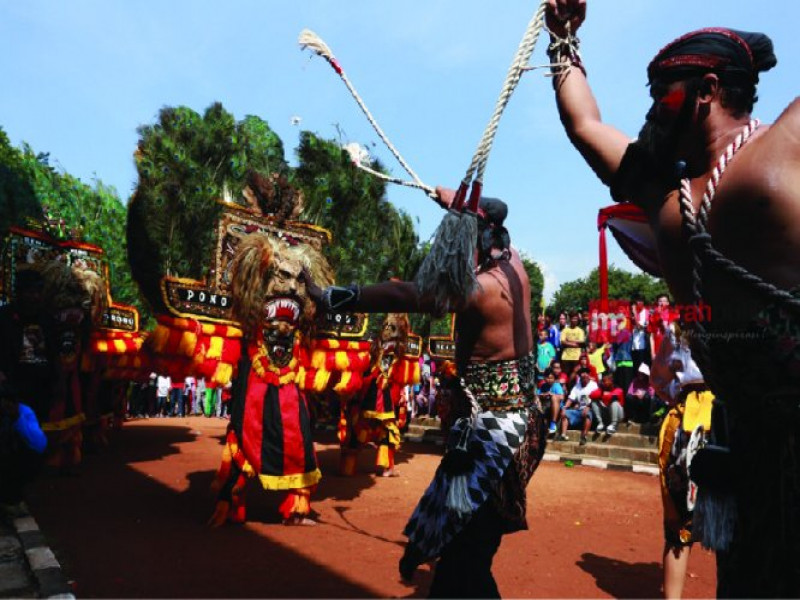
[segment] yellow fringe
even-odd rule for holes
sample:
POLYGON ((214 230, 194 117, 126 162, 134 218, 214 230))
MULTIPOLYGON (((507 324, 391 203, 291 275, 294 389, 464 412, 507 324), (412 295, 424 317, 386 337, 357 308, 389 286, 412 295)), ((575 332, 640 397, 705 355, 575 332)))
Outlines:
POLYGON ((268 490, 286 490, 304 488, 317 484, 322 478, 321 470, 317 469, 312 472, 279 476, 262 474, 257 475, 263 487, 268 490))

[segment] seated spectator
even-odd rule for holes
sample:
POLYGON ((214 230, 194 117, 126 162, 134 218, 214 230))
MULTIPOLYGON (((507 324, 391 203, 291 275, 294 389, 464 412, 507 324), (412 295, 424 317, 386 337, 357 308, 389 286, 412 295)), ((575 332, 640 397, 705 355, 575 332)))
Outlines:
POLYGON ((560 360, 554 360, 551 364, 551 370, 553 373, 556 382, 560 384, 566 395, 568 388, 569 378, 567 374, 562 370, 562 364, 560 360))
POLYGON ((548 341, 548 332, 545 328, 538 332, 539 341, 537 345, 537 361, 536 365, 537 369, 537 382, 541 381, 544 377, 544 373, 549 369, 556 355, 556 351, 552 344, 548 341))
POLYGON ((655 397, 655 392, 650 380, 650 368, 645 362, 641 363, 635 376, 628 388, 626 395, 626 407, 629 419, 638 423, 645 423, 649 421, 654 410, 653 401, 655 397))
POLYGON ((415 409, 415 415, 419 416, 422 415, 429 415, 429 408, 430 385, 430 378, 424 378, 422 384, 414 397, 415 409))
POLYGON ((0 383, 0 508, 10 517, 17 516, 23 496, 24 485, 33 478, 40 464, 40 458, 46 447, 47 441, 34 412, 29 406, 20 402, 14 389, 4 383, 0 383))
POLYGON ((590 364, 588 354, 582 353, 579 358, 577 365, 574 367, 569 380, 570 388, 574 387, 579 382, 579 374, 582 369, 588 369, 590 373, 590 377, 593 381, 597 382, 599 379, 597 371, 594 366, 590 364))
POLYGON ((609 345, 604 342, 599 346, 596 342, 590 341, 588 345, 587 352, 589 360, 589 364, 594 367, 599 379, 608 369, 606 361, 606 355, 609 349, 609 345))
POLYGON ((597 420, 596 430, 599 434, 605 430, 608 435, 616 434, 617 426, 620 420, 624 418, 624 395, 623 390, 615 385, 614 378, 614 373, 607 371, 602 378, 598 389, 591 394, 592 402, 591 408, 592 408, 593 417, 597 420), (604 424, 604 419, 609 422, 607 429, 604 424))
POLYGON ((592 418, 590 409, 591 403, 591 394, 598 389, 597 384, 591 377, 591 371, 587 368, 582 368, 579 373, 579 380, 572 389, 564 403, 561 413, 561 433, 558 439, 563 441, 568 439, 566 435, 567 427, 581 428, 580 446, 585 445, 587 440, 587 434, 591 426, 592 418))
POLYGON ((561 384, 557 382, 552 369, 548 369, 544 374, 544 378, 538 392, 544 413, 551 415, 551 419, 548 432, 549 435, 555 435, 557 431, 556 421, 563 406, 564 396, 564 390, 561 384))

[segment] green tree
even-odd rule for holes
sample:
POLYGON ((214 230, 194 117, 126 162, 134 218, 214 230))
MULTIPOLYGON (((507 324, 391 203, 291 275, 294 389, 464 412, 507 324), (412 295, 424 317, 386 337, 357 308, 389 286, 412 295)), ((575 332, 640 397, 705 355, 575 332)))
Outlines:
MULTIPOLYGON (((628 300, 639 295, 645 303, 654 303, 659 294, 668 293, 668 289, 663 280, 655 278, 643 273, 636 274, 617 268, 612 265, 609 269, 608 277, 609 289, 609 299, 628 300)), ((563 283, 556 292, 551 306, 552 314, 556 315, 561 312, 568 312, 572 310, 583 310, 587 309, 591 300, 598 299, 600 295, 599 286, 599 269, 594 268, 587 277, 563 283)))
MULTIPOLYGON (((297 154, 300 163, 294 173, 294 183, 304 191, 305 201, 303 218, 332 231, 333 239, 328 255, 339 282, 371 283, 391 278, 410 279, 416 272, 424 255, 411 217, 391 204, 386 197, 386 183, 354 167, 347 153, 334 141, 322 139, 305 130, 302 134, 297 154)), ((373 169, 382 170, 381 164, 376 161, 371 164, 373 169)))
POLYGON ((4 234, 11 225, 26 226, 28 219, 41 220, 46 212, 65 221, 65 230, 76 232, 85 241, 103 248, 109 264, 111 293, 115 301, 137 306, 146 318, 147 314, 131 275, 128 263, 124 232, 125 209, 115 189, 97 180, 92 187, 69 174, 58 172, 50 166, 48 154, 36 153, 26 144, 19 150, 11 146, 5 133, 0 130, 0 234, 4 234))
POLYGON ((227 194, 235 201, 240 198, 250 169, 266 176, 273 172, 286 173, 288 169, 281 140, 270 128, 267 122, 255 116, 248 116, 239 122, 218 103, 214 103, 201 115, 187 107, 165 107, 159 113, 157 123, 138 128, 140 139, 135 157, 139 181, 128 211, 128 230, 129 255, 133 274, 144 295, 157 312, 164 309, 158 283, 163 275, 177 275, 198 279, 206 278, 210 264, 216 224, 222 209, 218 201, 227 194))
POLYGON ((521 259, 526 272, 529 278, 531 293, 531 300, 530 304, 532 325, 536 331, 537 318, 541 311, 541 306, 543 297, 544 283, 544 276, 540 267, 531 257, 524 253, 521 253, 521 259))

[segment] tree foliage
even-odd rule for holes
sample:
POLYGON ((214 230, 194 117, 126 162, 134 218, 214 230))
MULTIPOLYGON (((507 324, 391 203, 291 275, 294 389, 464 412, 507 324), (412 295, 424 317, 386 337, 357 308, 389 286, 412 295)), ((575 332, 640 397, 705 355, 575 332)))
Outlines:
POLYGON ((255 116, 249 116, 239 122, 218 103, 214 103, 201 115, 187 107, 165 107, 160 112, 156 124, 139 126, 140 139, 135 157, 139 181, 128 215, 128 237, 132 270, 144 294, 157 311, 163 308, 158 286, 163 274, 202 279, 208 275, 216 224, 221 212, 219 201, 227 192, 233 200, 240 198, 250 169, 265 175, 275 172, 285 173, 287 169, 282 142, 265 121, 255 116))
MULTIPOLYGON (((654 278, 644 273, 633 273, 617 268, 611 265, 608 272, 609 299, 628 300, 639 296, 645 303, 654 303, 658 295, 668 293, 668 289, 663 280, 654 278)), ((599 286, 599 268, 594 268, 587 277, 578 279, 562 284, 555 294, 549 313, 556 315, 561 312, 568 312, 572 310, 583 310, 587 309, 591 300, 598 299, 600 295, 599 286)))
MULTIPOLYGON (((299 164, 294 173, 294 182, 304 191, 305 199, 303 218, 332 231, 333 239, 328 255, 339 282, 371 283, 391 278, 410 279, 416 273, 423 256, 412 218, 405 212, 394 207, 386 197, 386 183, 355 168, 346 152, 335 141, 322 139, 305 130, 302 134, 297 152, 299 164)), ((376 161, 371 164, 373 169, 382 170, 380 163, 376 161)))
POLYGON ((0 128, 0 234, 4 234, 11 225, 25 226, 29 218, 40 221, 46 213, 64 220, 66 229, 76 231, 84 241, 103 247, 109 263, 111 292, 115 301, 137 306, 141 311, 143 307, 137 288, 132 279, 128 263, 124 232, 125 209, 115 189, 97 180, 93 187, 66 173, 60 173, 50 166, 48 154, 37 154, 26 144, 20 150, 12 147, 5 133, 0 128))
POLYGON ((521 253, 521 259, 525 270, 529 277, 531 293, 531 319, 533 324, 536 324, 537 318, 541 311, 544 287, 544 276, 542 271, 538 264, 528 255, 521 253))

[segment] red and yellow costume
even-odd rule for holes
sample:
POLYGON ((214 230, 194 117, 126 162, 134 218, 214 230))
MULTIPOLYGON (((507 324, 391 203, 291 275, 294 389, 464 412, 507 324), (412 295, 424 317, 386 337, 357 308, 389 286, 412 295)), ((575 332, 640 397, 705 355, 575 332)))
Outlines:
POLYGON ((420 382, 419 341, 414 339, 409 345, 409 337, 417 337, 410 333, 407 315, 389 314, 383 324, 380 337, 373 346, 372 358, 369 370, 364 374, 362 387, 357 395, 342 407, 343 412, 339 430, 341 449, 340 471, 344 475, 355 475, 357 454, 361 447, 369 443, 377 445, 376 467, 381 473, 389 475, 394 474, 395 454, 401 443, 401 431, 407 422, 406 387, 420 382), (409 346, 414 348, 408 353, 409 346))

